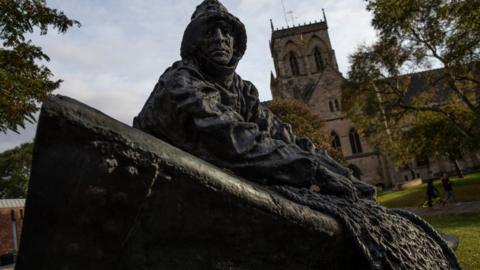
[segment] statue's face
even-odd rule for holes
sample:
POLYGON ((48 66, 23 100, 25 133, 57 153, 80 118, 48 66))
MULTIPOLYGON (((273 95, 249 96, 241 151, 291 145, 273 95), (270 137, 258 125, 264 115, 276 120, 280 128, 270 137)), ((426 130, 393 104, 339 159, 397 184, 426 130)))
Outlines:
POLYGON ((234 40, 231 28, 229 25, 224 22, 216 22, 209 25, 205 33, 204 34, 204 38, 200 45, 200 49, 204 55, 212 61, 220 64, 225 65, 229 64, 233 56, 234 50, 234 40))

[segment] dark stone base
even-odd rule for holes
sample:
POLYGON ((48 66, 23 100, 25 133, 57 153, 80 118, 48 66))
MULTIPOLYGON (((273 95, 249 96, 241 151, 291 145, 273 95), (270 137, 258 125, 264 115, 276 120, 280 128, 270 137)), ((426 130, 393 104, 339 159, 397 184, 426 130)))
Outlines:
POLYGON ((125 125, 95 110, 66 97, 53 96, 43 105, 35 142, 34 158, 20 249, 16 269, 20 270, 171 269, 347 269, 368 269, 366 262, 350 248, 351 242, 333 218, 280 197, 262 187, 232 175, 142 132, 125 125))

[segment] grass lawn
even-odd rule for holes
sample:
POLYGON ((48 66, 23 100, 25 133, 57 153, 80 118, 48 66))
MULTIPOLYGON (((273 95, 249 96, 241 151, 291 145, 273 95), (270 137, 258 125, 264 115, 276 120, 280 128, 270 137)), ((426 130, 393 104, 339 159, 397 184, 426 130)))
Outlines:
POLYGON ((425 217, 424 218, 437 229, 441 232, 457 236, 460 240, 459 246, 456 252, 461 264, 463 270, 476 270, 480 269, 480 213, 474 214, 452 215, 444 215, 425 217))
MULTIPOLYGON (((382 205, 388 207, 401 207, 418 206, 426 199, 426 184, 422 184, 422 185, 404 190, 400 191, 386 193, 378 195, 378 202, 382 205)), ((478 201, 480 200, 480 173, 476 173, 465 176, 463 179, 457 178, 451 178, 457 201, 463 202, 478 201)), ((443 187, 440 180, 435 181, 435 185, 440 192, 442 197, 444 197, 443 187)))
MULTIPOLYGON (((474 214, 450 215, 442 215, 423 217, 426 220, 441 232, 457 236, 461 240, 456 253, 464 270, 480 270, 480 213, 474 214)), ((386 193, 379 195, 378 202, 387 207, 407 207, 418 206, 425 200, 426 194, 426 184, 400 191, 386 193)), ((480 201, 480 173, 467 175, 464 179, 452 178, 456 199, 461 202, 480 201)), ((441 185, 441 181, 437 180, 434 184, 440 192, 442 197, 444 197, 443 189, 441 185)))

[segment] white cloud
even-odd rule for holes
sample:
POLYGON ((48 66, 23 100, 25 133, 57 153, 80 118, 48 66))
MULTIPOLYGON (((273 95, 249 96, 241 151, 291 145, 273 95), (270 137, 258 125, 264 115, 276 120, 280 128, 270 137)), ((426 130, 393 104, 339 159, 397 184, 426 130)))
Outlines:
MULTIPOLYGON (((64 35, 58 35, 53 32, 46 36, 34 38, 34 42, 40 45, 52 60, 47 64, 56 76, 65 81, 56 93, 69 96, 98 109, 115 118, 128 124, 141 108, 151 91, 156 81, 168 66, 180 58, 180 45, 184 30, 195 7, 202 1, 198 0, 182 0, 170 1, 148 0, 47 0, 47 4, 64 11, 70 17, 79 20, 83 25, 80 29, 74 28, 64 35)), ((224 0, 224 5, 246 25, 248 37, 248 49, 237 70, 244 79, 252 81, 258 87, 262 101, 270 98, 270 71, 274 69, 269 48, 269 41, 271 34, 269 18, 272 18, 276 26, 286 26, 280 0, 224 0)), ((370 16, 365 10, 363 1, 353 0, 344 1, 332 0, 305 0, 299 1, 285 0, 287 10, 293 10, 297 23, 322 19, 321 8, 326 9, 330 30, 330 35, 338 60, 341 71, 345 73, 348 67, 348 56, 358 44, 371 41, 374 37, 374 33, 369 24, 370 16)), ((10 133, 0 136, 0 152, 33 138, 35 126, 30 126, 20 135, 10 133)))

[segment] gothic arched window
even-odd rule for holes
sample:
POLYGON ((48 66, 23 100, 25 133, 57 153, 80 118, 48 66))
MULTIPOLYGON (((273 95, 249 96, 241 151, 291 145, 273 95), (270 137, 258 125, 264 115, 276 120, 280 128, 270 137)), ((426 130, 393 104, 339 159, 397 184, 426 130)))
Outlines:
POLYGON ((349 138, 351 146, 352 152, 354 154, 362 153, 363 152, 361 143, 359 135, 355 129, 353 128, 352 128, 349 133, 349 138))
POLYGON ((341 143, 339 135, 334 131, 332 131, 331 134, 331 144, 333 148, 337 149, 341 149, 341 143))
POLYGON ((297 76, 295 75, 299 75, 299 71, 298 62, 296 57, 293 52, 290 52, 289 58, 291 71, 292 71, 292 75, 297 76))
POLYGON ((334 109, 332 101, 329 101, 329 106, 330 112, 334 112, 334 109))
POLYGON ((317 68, 318 71, 323 71, 324 67, 324 65, 322 55, 320 49, 317 47, 315 47, 314 51, 314 55, 315 61, 317 68))
POLYGON ((340 107, 339 102, 336 98, 334 101, 335 106, 335 110, 338 111, 340 110, 340 107))

